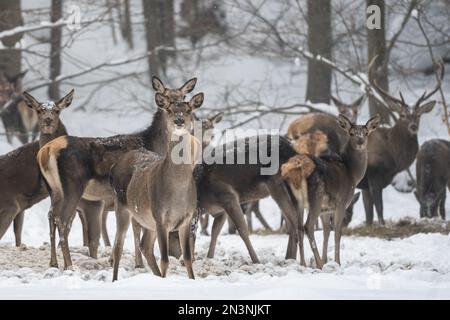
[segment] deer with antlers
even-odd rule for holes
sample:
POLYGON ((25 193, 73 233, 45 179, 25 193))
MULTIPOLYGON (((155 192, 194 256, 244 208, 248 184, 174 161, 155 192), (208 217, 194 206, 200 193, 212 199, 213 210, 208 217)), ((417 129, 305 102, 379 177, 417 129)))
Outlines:
POLYGON ((375 206, 377 213, 379 223, 384 224, 382 190, 391 183, 395 175, 400 172, 409 168, 415 159, 418 151, 418 139, 417 134, 419 129, 420 119, 422 115, 431 111, 436 103, 436 101, 426 101, 440 88, 444 73, 444 67, 442 61, 437 61, 437 65, 440 75, 439 80, 435 88, 428 93, 425 91, 419 99, 411 106, 407 104, 401 92, 400 93, 400 99, 395 97, 384 90, 380 88, 372 76, 375 58, 369 65, 369 79, 372 86, 375 90, 383 99, 391 110, 400 115, 392 128, 381 128, 371 135, 368 142, 368 160, 367 171, 364 177, 357 187, 362 190, 367 225, 373 224, 373 207, 375 206))

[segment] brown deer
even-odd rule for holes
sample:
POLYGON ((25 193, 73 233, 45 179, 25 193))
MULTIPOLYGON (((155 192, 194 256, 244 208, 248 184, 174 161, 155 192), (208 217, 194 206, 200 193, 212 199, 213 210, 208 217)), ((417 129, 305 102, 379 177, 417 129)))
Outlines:
POLYGON ((29 143, 0 157, 0 240, 13 220, 16 246, 21 246, 21 234, 23 223, 24 211, 47 197, 48 193, 43 183, 40 173, 36 158, 39 148, 55 138, 67 134, 66 128, 59 118, 61 111, 69 106, 72 102, 74 91, 72 90, 63 98, 56 102, 48 102, 40 103, 33 96, 26 92, 23 93, 23 98, 27 105, 37 112, 40 132, 39 141, 29 143))
MULTIPOLYGON (((266 166, 260 162, 253 164, 238 164, 236 159, 240 158, 249 159, 250 147, 250 137, 243 140, 238 140, 233 143, 219 146, 214 149, 215 151, 221 148, 227 150, 234 150, 235 160, 232 164, 225 161, 226 152, 223 153, 223 162, 209 164, 203 163, 196 168, 194 174, 197 182, 198 206, 201 214, 208 213, 215 217, 212 229, 210 246, 208 252, 209 259, 213 257, 219 233, 228 215, 236 226, 238 231, 246 246, 251 258, 254 263, 260 263, 257 255, 250 241, 248 228, 240 204, 261 199, 271 195, 285 216, 290 228, 292 236, 290 240, 297 239, 297 232, 302 232, 302 228, 297 229, 298 221, 296 203, 292 196, 288 187, 283 181, 279 173, 268 175, 261 175, 261 168, 266 166), (244 141, 245 149, 241 150, 236 146, 241 145, 241 141, 244 141)), ((264 148, 272 154, 276 151, 272 149, 272 138, 279 142, 274 144, 279 152, 277 161, 281 164, 296 154, 288 140, 279 136, 267 135, 269 136, 258 136, 256 142, 257 149, 264 148)), ((296 259, 296 243, 289 243, 286 258, 296 259)), ((300 249, 301 264, 305 265, 302 243, 298 242, 300 249)))
MULTIPOLYGON (((323 264, 318 251, 314 236, 314 224, 322 213, 333 214, 333 218, 335 237, 335 261, 340 264, 340 245, 341 231, 346 209, 351 204, 356 186, 363 177, 367 166, 367 145, 369 134, 378 127, 380 120, 379 116, 373 117, 364 125, 357 125, 343 115, 339 115, 338 120, 339 125, 347 134, 349 138, 340 156, 335 155, 316 157, 305 154, 300 154, 292 158, 282 166, 282 176, 289 184, 295 196, 303 208, 308 208, 309 210, 305 228, 315 259, 318 268, 322 268, 323 264)), ((324 246, 324 257, 326 257, 326 246, 324 246)), ((325 227, 329 223, 324 223, 324 234, 325 227)))
POLYGON ((27 71, 25 71, 11 77, 9 77, 1 72, 0 77, 0 109, 1 117, 5 130, 7 141, 11 144, 14 137, 16 137, 23 145, 29 141, 28 137, 29 133, 32 133, 32 137, 31 141, 35 140, 39 132, 38 123, 37 125, 38 119, 36 112, 32 109, 28 108, 26 103, 22 95, 20 82, 25 75, 27 71))
POLYGON ((417 155, 416 168, 416 177, 417 181, 415 195, 420 205, 420 218, 426 217, 431 218, 439 216, 437 210, 444 221, 446 217, 445 207, 446 193, 446 187, 450 188, 450 141, 439 139, 433 139, 424 143, 421 147, 417 155))
POLYGON ((402 94, 400 92, 400 99, 394 97, 378 86, 376 82, 371 75, 374 58, 369 67, 369 78, 372 86, 376 91, 385 101, 391 110, 399 114, 399 118, 391 128, 381 128, 371 135, 368 142, 369 157, 366 175, 358 185, 362 192, 366 216, 366 223, 370 226, 373 222, 373 205, 376 209, 379 223, 384 224, 382 190, 391 183, 395 175, 400 172, 409 168, 415 159, 418 151, 418 139, 417 134, 419 129, 420 119, 422 115, 431 111, 437 101, 432 101, 426 102, 439 88, 444 75, 444 69, 442 61, 437 63, 440 73, 440 79, 434 89, 429 94, 425 91, 421 97, 417 100, 413 106, 409 106, 405 101, 402 94))
MULTIPOLYGON (((71 136, 63 136, 52 141, 41 148, 37 156, 40 169, 49 187, 51 199, 50 218, 52 227, 50 228, 51 252, 50 266, 57 266, 55 239, 55 232, 57 227, 64 259, 64 269, 69 268, 72 264, 68 242, 70 221, 81 198, 92 201, 109 201, 113 196, 113 192, 109 182, 109 171, 114 163, 129 151, 143 148, 160 154, 166 149, 158 143, 158 137, 164 134, 158 127, 152 126, 140 132, 133 134, 118 135, 104 138, 83 138, 71 136)), ((194 89, 196 82, 195 78, 190 80, 178 89, 167 89, 158 78, 154 77, 151 82, 155 90, 173 101, 182 101, 186 95, 194 89)), ((101 221, 102 209, 90 214, 95 221, 101 221)), ((101 232, 101 223, 97 223, 92 233, 99 237, 101 232)))
POLYGON ((339 113, 343 114, 353 121, 353 122, 357 121, 357 118, 362 105, 365 99, 366 95, 364 94, 361 96, 353 102, 349 104, 343 102, 339 99, 333 96, 331 96, 331 98, 339 113))
POLYGON ((197 205, 197 194, 193 175, 193 171, 200 147, 200 142, 189 132, 192 111, 200 107, 203 102, 203 93, 196 94, 189 102, 174 102, 157 92, 154 99, 159 108, 151 126, 159 129, 162 133, 158 138, 157 142, 161 147, 161 153, 157 154, 148 150, 137 150, 129 152, 118 161, 111 169, 111 181, 116 197, 116 208, 117 230, 113 252, 113 281, 117 280, 119 264, 125 236, 131 216, 145 228, 141 243, 141 250, 154 274, 165 277, 168 269, 168 248, 169 232, 178 231, 184 263, 187 269, 189 278, 194 279, 190 243, 190 238, 192 221, 197 205), (189 143, 192 153, 187 161, 180 163, 174 163, 173 155, 180 138, 189 143), (154 241, 158 238, 161 256, 161 270, 159 271, 153 251, 154 241))

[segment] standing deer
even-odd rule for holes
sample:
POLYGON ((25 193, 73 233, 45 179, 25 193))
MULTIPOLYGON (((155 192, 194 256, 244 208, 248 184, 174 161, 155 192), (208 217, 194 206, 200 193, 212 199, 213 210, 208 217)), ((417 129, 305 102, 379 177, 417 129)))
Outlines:
MULTIPOLYGON (((40 169, 49 187, 51 199, 51 207, 49 213, 51 224, 50 232, 51 246, 51 253, 50 266, 57 266, 55 235, 57 227, 64 259, 64 269, 69 268, 72 264, 68 242, 70 221, 81 198, 100 203, 98 211, 90 213, 91 219, 98 222, 92 225, 95 230, 89 231, 97 237, 97 244, 101 231, 101 215, 103 211, 103 201, 108 201, 114 196, 109 181, 109 172, 114 163, 129 151, 144 148, 161 154, 165 147, 158 144, 159 138, 164 133, 158 128, 151 126, 141 132, 102 138, 83 138, 71 136, 60 137, 50 142, 40 149, 37 157, 40 169)), ((194 89, 196 82, 195 78, 190 80, 178 89, 167 89, 158 78, 154 77, 151 82, 155 90, 173 101, 182 101, 186 95, 194 89)))
MULTIPOLYGON (((314 234, 314 225, 321 214, 333 214, 333 218, 335 237, 335 261, 340 264, 340 245, 341 231, 346 209, 351 203, 356 186, 363 177, 367 166, 367 145, 369 134, 378 127, 380 120, 378 116, 372 118, 364 125, 357 125, 343 115, 339 115, 338 120, 339 126, 345 131, 349 138, 340 156, 335 155, 318 157, 305 154, 300 154, 292 158, 282 166, 282 176, 289 184, 295 196, 303 208, 309 208, 309 213, 304 227, 313 252, 317 267, 322 269, 323 263, 317 249, 314 234)), ((329 234, 329 227, 325 234, 325 227, 329 224, 324 222, 324 247, 323 258, 326 259, 327 253, 327 241, 329 234)))
POLYGON ((368 149, 369 155, 367 171, 362 181, 358 184, 358 188, 362 190, 363 199, 366 216, 366 223, 370 226, 373 222, 373 205, 376 209, 379 223, 384 224, 382 190, 390 184, 396 174, 410 167, 416 157, 418 150, 418 139, 417 134, 419 129, 420 119, 422 115, 431 111, 437 101, 433 101, 425 102, 439 89, 444 73, 444 68, 442 62, 437 63, 440 70, 440 79, 434 89, 429 94, 425 91, 421 97, 417 100, 413 106, 409 106, 405 101, 400 91, 400 99, 394 97, 379 87, 371 75, 374 59, 369 66, 369 78, 372 86, 377 92, 384 99, 391 110, 399 114, 399 118, 391 128, 381 128, 371 135, 368 142, 368 149))
POLYGON ((0 109, 1 117, 5 130, 7 141, 11 144, 14 137, 16 137, 23 144, 28 143, 28 134, 32 131, 32 142, 36 138, 39 131, 38 124, 38 118, 36 112, 32 109, 28 108, 26 103, 21 93, 20 81, 25 75, 27 71, 24 71, 12 77, 9 77, 2 73, 0 75, 0 109))
MULTIPOLYGON (((223 163, 203 163, 196 168, 194 174, 197 182, 198 204, 200 214, 207 213, 211 214, 214 218, 209 249, 207 254, 208 258, 213 258, 218 236, 228 215, 236 226, 238 231, 246 246, 251 258, 254 263, 260 263, 257 255, 250 241, 248 228, 240 204, 261 199, 270 195, 277 203, 291 228, 291 239, 297 239, 297 232, 302 232, 302 228, 297 230, 298 223, 296 202, 294 202, 288 187, 283 181, 279 173, 271 175, 261 175, 261 168, 268 166, 259 162, 255 164, 238 164, 236 159, 250 159, 250 137, 228 144, 219 146, 215 148, 216 153, 219 148, 227 150, 233 150, 235 158, 233 163, 227 163, 225 158, 228 151, 223 153, 223 163), (236 148, 244 142, 245 149, 236 148)), ((273 138, 280 143, 275 143, 278 153, 278 163, 282 164, 295 154, 289 141, 283 137, 268 135, 270 136, 258 136, 256 142, 258 150, 262 148, 271 154, 275 154, 275 150, 271 150, 273 138)), ((296 259, 296 243, 289 243, 286 258, 296 259)), ((301 262, 305 265, 302 245, 299 241, 301 262)))
POLYGON ((445 220, 446 214, 445 209, 446 191, 446 187, 450 188, 450 142, 442 139, 434 139, 426 142, 422 145, 417 155, 416 170, 417 185, 414 193, 420 205, 420 218, 426 217, 430 218, 438 216, 438 207, 441 218, 445 220))
POLYGON ((151 126, 162 132, 154 142, 160 145, 161 150, 159 154, 146 150, 137 150, 129 152, 118 161, 111 169, 111 183, 115 193, 117 229, 113 252, 113 281, 117 280, 119 263, 123 248, 124 239, 132 216, 141 226, 145 228, 141 243, 141 251, 155 275, 165 277, 168 269, 168 250, 169 232, 178 231, 181 244, 181 250, 189 278, 194 279, 190 243, 190 237, 192 221, 197 204, 197 196, 193 173, 196 156, 201 147, 199 141, 189 133, 192 111, 200 107, 203 102, 203 93, 196 94, 189 102, 174 102, 157 92, 154 99, 159 108, 151 126), (180 163, 174 163, 173 154, 180 138, 189 143, 192 154, 187 161, 180 163), (161 256, 161 270, 158 269, 153 251, 154 241, 158 238, 161 256))
POLYGON ((33 96, 26 92, 23 93, 23 97, 28 107, 36 111, 38 119, 40 134, 39 140, 22 146, 0 157, 0 240, 13 220, 16 246, 21 246, 21 235, 24 215, 24 211, 47 197, 48 193, 42 181, 38 165, 36 161, 36 156, 40 147, 53 139, 67 134, 66 128, 59 118, 61 111, 69 106, 72 102, 74 91, 72 90, 63 98, 56 102, 48 102, 40 103, 33 96))

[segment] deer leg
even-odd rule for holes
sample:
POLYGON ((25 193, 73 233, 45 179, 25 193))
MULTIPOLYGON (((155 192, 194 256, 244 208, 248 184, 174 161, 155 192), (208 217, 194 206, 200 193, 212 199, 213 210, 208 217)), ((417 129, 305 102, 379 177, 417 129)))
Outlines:
POLYGON ((116 226, 117 228, 116 233, 115 240, 112 253, 113 263, 113 282, 118 279, 118 272, 120 260, 122 255, 124 242, 127 230, 128 230, 130 222, 130 216, 126 208, 123 208, 120 204, 116 206, 116 226))
POLYGON ((161 275, 164 279, 166 276, 169 264, 168 246, 169 234, 167 231, 165 227, 161 222, 162 221, 157 221, 156 225, 157 227, 157 234, 161 257, 160 265, 161 275))
MULTIPOLYGON (((135 268, 144 268, 144 266, 140 248, 141 244, 141 225, 134 219, 132 219, 132 225, 134 238, 135 254, 135 268)), ((152 250, 153 252, 153 248, 152 246, 152 250)))
POLYGON ((214 256, 218 236, 227 218, 227 216, 224 212, 214 217, 214 219, 212 227, 210 244, 209 249, 207 255, 208 258, 213 258, 214 256))
POLYGON ((370 188, 370 190, 375 206, 377 212, 378 222, 383 225, 385 224, 383 216, 383 208, 382 191, 383 189, 377 186, 375 186, 370 188))
POLYGON ((363 189, 362 191, 364 207, 365 208, 366 220, 366 224, 370 226, 373 222, 373 218, 374 214, 373 209, 373 203, 372 196, 369 190, 370 189, 363 189))
POLYGON ((140 249, 142 253, 146 259, 154 275, 161 277, 161 273, 160 271, 154 255, 154 244, 157 236, 156 232, 148 230, 143 228, 143 235, 140 244, 140 249))
POLYGON ((3 202, 2 204, 1 202, 0 217, 0 240, 6 232, 9 227, 14 220, 17 215, 19 211, 19 207, 16 201, 11 202, 7 203, 3 202))
POLYGON ((245 213, 245 215, 249 232, 252 233, 253 233, 252 220, 252 211, 251 204, 247 209, 245 213))
POLYGON ((340 243, 342 232, 342 226, 343 220, 345 216, 345 209, 346 208, 342 207, 336 210, 336 213, 334 217, 334 227, 335 247, 335 262, 341 265, 340 258, 340 243))
POLYGON ((228 216, 227 215, 228 225, 228 230, 229 234, 236 234, 236 225, 234 224, 232 219, 228 216))
POLYGON ((190 233, 191 225, 189 220, 188 222, 179 229, 179 232, 180 244, 182 252, 184 264, 187 270, 188 276, 191 279, 195 279, 193 269, 191 252, 190 243, 190 233))
POLYGON ((310 208, 308 216, 305 225, 306 233, 309 240, 312 251, 316 262, 317 268, 322 269, 323 263, 320 257, 315 239, 314 232, 314 225, 320 214, 321 208, 321 200, 315 199, 316 201, 310 201, 310 208))
POLYGON ((54 217, 53 218, 52 208, 51 208, 48 214, 49 225, 50 235, 50 239, 51 257, 49 266, 52 267, 58 268, 58 265, 56 253, 56 223, 54 217))
POLYGON ((289 238, 297 240, 288 242, 288 246, 285 258, 296 259, 297 251, 297 244, 300 245, 300 261, 302 265, 305 265, 303 243, 299 243, 303 240, 303 228, 299 225, 303 219, 303 210, 299 210, 297 201, 294 202, 289 194, 287 187, 283 180, 277 176, 269 180, 268 184, 269 192, 271 196, 277 204, 286 220, 288 225, 289 238))
POLYGON ((86 219, 88 227, 89 253, 91 257, 96 259, 98 252, 98 248, 100 241, 101 231, 102 215, 104 207, 104 201, 96 201, 94 202, 89 202, 88 208, 84 212, 86 219))
POLYGON ((88 223, 86 217, 86 216, 83 210, 79 210, 78 213, 82 226, 83 240, 83 246, 89 246, 89 234, 88 229, 89 231, 88 223))
POLYGON ((259 220, 266 230, 272 231, 272 229, 265 219, 260 210, 259 205, 259 201, 256 201, 253 207, 253 211, 258 220, 259 220))
POLYGON ((228 194, 228 196, 224 196, 222 200, 222 206, 225 210, 229 217, 235 225, 239 234, 243 240, 246 246, 251 258, 253 263, 259 263, 259 260, 249 238, 249 233, 245 219, 237 198, 235 195, 228 194))
POLYGON ((16 247, 20 247, 22 243, 21 238, 22 231, 23 227, 24 219, 24 211, 20 211, 16 216, 14 219, 14 223, 13 223, 15 238, 15 243, 16 247))
POLYGON ((323 244, 322 259, 324 263, 328 262, 327 252, 328 254, 328 243, 331 229, 330 216, 329 214, 323 214, 325 215, 321 215, 322 224, 323 228, 323 244))
POLYGON ((445 203, 446 199, 446 191, 444 187, 443 193, 440 200, 439 210, 441 218, 444 220, 446 219, 445 203))
POLYGON ((107 224, 108 212, 109 214, 108 210, 105 209, 102 214, 102 237, 105 247, 110 247, 111 245, 107 229, 107 224))
POLYGON ((209 215, 207 214, 200 217, 201 230, 201 234, 206 236, 209 235, 207 228, 208 228, 209 219, 209 215))

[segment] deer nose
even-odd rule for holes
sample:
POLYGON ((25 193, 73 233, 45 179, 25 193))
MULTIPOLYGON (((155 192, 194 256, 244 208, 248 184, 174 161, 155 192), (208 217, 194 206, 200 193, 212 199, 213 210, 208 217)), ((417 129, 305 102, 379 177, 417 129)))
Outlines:
POLYGON ((412 124, 411 123, 410 128, 412 131, 417 131, 418 129, 418 128, 417 124, 412 124))
POLYGON ((184 119, 182 118, 176 118, 174 121, 174 123, 178 126, 182 126, 184 123, 184 119))

